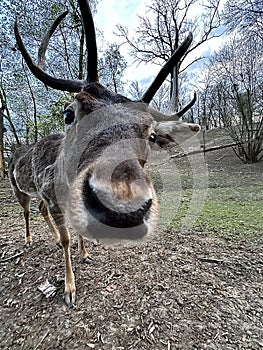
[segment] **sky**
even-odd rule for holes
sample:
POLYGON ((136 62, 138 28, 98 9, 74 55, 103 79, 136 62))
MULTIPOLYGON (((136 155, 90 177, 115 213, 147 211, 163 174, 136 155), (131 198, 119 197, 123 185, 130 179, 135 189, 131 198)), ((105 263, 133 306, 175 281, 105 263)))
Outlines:
POLYGON ((112 30, 117 24, 121 24, 127 26, 131 28, 136 26, 137 18, 137 14, 142 14, 145 9, 145 5, 146 1, 138 0, 100 0, 97 9, 97 13, 95 19, 99 25, 106 29, 108 29, 105 33, 106 38, 111 38, 112 34, 112 30))
MULTIPOLYGON (((143 16, 146 14, 146 5, 151 0, 100 0, 97 6, 97 12, 94 18, 96 27, 104 32, 103 36, 105 40, 111 43, 120 40, 113 32, 117 32, 116 25, 119 24, 128 27, 130 35, 132 38, 133 32, 139 25, 139 20, 137 14, 143 16)), ((121 47, 121 51, 128 63, 128 69, 126 70, 125 77, 128 80, 137 80, 142 84, 149 83, 158 72, 160 67, 152 63, 146 65, 144 64, 134 64, 129 54, 129 45, 125 45, 121 47)), ((195 51, 194 55, 198 57, 208 55, 222 45, 224 38, 217 38, 209 41, 196 50, 195 51)), ((192 13, 193 17, 201 10, 196 7, 192 13)), ((222 6, 226 0, 221 0, 222 6)))
MULTIPOLYGON (((134 30, 138 27, 139 21, 137 14, 141 15, 145 13, 146 9, 146 1, 138 0, 100 0, 100 1, 97 7, 97 12, 94 19, 96 27, 104 32, 104 39, 109 42, 123 42, 123 39, 119 38, 113 33, 118 31, 116 27, 119 24, 128 27, 130 35, 132 36, 134 30)), ((128 67, 125 73, 125 78, 128 80, 137 80, 143 83, 152 80, 152 77, 157 74, 155 65, 147 65, 147 67, 143 64, 133 64, 133 60, 130 56, 130 49, 128 45, 121 46, 121 52, 128 63, 128 67)))

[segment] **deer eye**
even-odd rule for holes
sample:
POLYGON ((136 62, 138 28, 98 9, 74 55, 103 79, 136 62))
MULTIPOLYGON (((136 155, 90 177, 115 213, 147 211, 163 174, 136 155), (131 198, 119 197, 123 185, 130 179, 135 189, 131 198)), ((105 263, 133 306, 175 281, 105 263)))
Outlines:
POLYGON ((154 144, 156 141, 156 137, 157 137, 155 133, 151 133, 151 135, 149 137, 149 141, 153 142, 154 144))
POLYGON ((65 110, 63 113, 64 120, 65 124, 68 124, 66 125, 73 123, 74 119, 75 119, 75 115, 73 110, 67 109, 69 110, 65 110))

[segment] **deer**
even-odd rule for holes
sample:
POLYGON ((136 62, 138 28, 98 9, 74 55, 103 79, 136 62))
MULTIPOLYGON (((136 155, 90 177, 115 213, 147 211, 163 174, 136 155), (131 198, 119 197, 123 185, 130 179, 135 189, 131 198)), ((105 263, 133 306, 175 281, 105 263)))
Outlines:
MULTIPOLYGON (((108 242, 128 240, 139 241, 151 236, 156 229, 158 218, 158 201, 152 181, 145 168, 146 161, 153 146, 165 149, 179 138, 189 138, 200 130, 200 125, 182 122, 179 118, 194 104, 196 97, 184 108, 175 114, 168 116, 148 106, 155 94, 173 68, 187 51, 193 39, 191 32, 162 68, 140 100, 134 101, 120 94, 112 92, 99 83, 98 75, 97 48, 94 23, 88 0, 78 0, 84 30, 87 53, 87 77, 83 80, 72 80, 57 78, 47 73, 43 67, 34 62, 26 49, 16 23, 14 28, 17 45, 22 56, 33 75, 48 87, 59 90, 75 93, 73 100, 66 105, 63 114, 66 128, 64 133, 50 135, 33 144, 20 146, 13 154, 9 164, 9 177, 13 192, 24 211, 25 225, 25 239, 27 246, 33 242, 29 223, 30 201, 33 196, 39 199, 39 210, 58 243, 63 249, 65 264, 65 278, 64 301, 67 307, 72 308, 76 301, 76 289, 70 251, 71 237, 68 227, 68 222, 78 235, 80 254, 84 262, 91 262, 91 258, 85 246, 84 238, 108 242)), ((54 30, 54 26, 46 36, 45 47, 42 52, 46 50, 48 41, 54 30)), ((54 22, 56 27, 65 16, 65 12, 54 22)))

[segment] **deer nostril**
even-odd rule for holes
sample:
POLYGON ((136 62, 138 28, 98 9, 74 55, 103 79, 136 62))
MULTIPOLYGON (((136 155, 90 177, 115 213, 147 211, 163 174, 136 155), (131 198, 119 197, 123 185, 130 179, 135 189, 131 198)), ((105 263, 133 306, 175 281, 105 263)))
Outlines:
POLYGON ((140 210, 143 215, 145 215, 149 210, 152 204, 152 199, 149 199, 148 201, 144 203, 142 207, 138 210, 140 213, 140 210))

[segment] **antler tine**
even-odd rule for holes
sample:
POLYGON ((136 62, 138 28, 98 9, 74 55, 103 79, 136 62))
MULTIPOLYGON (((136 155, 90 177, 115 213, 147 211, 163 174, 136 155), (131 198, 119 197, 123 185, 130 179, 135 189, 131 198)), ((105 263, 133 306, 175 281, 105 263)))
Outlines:
POLYGON ((182 116, 184 114, 193 106, 196 101, 197 97, 196 93, 195 91, 193 99, 182 109, 178 112, 174 114, 170 115, 165 115, 165 114, 150 107, 149 106, 149 111, 152 115, 155 121, 159 122, 162 121, 179 121, 179 120, 182 116))
MULTIPOLYGON (((48 86, 62 91, 75 92, 79 92, 84 86, 86 82, 78 80, 60 79, 54 77, 50 75, 45 72, 37 65, 33 61, 26 49, 23 42, 19 32, 17 22, 15 22, 14 26, 14 30, 17 44, 20 51, 30 70, 37 79, 38 79, 48 86)), ((55 22, 57 27, 62 20, 66 16, 64 12, 52 25, 53 27, 55 22)), ((50 37, 56 28, 51 32, 49 30, 50 37)), ((43 45, 47 45, 49 40, 43 45)), ((46 47, 44 46, 44 52, 46 51, 46 47)), ((47 32, 46 36, 49 34, 47 32)), ((43 39, 42 45, 44 41, 43 39)))
POLYGON ((67 11, 66 11, 63 13, 58 17, 56 19, 53 23, 50 28, 45 35, 42 41, 38 51, 38 67, 42 69, 44 69, 45 63, 45 56, 49 41, 56 29, 69 12, 67 11))
POLYGON ((194 96, 193 98, 186 106, 176 113, 176 114, 179 118, 183 116, 182 115, 186 113, 195 103, 197 98, 197 96, 196 92, 194 92, 194 96))
POLYGON ((87 51, 88 56, 87 61, 87 82, 98 82, 98 77, 97 60, 98 62, 95 27, 93 19, 88 0, 77 0, 80 8, 83 24, 85 34, 87 51))
POLYGON ((160 71, 150 86, 144 94, 141 100, 148 104, 152 99, 157 91, 160 87, 168 75, 180 60, 189 47, 193 39, 193 37, 192 33, 189 33, 188 35, 181 45, 175 50, 173 54, 160 71))

